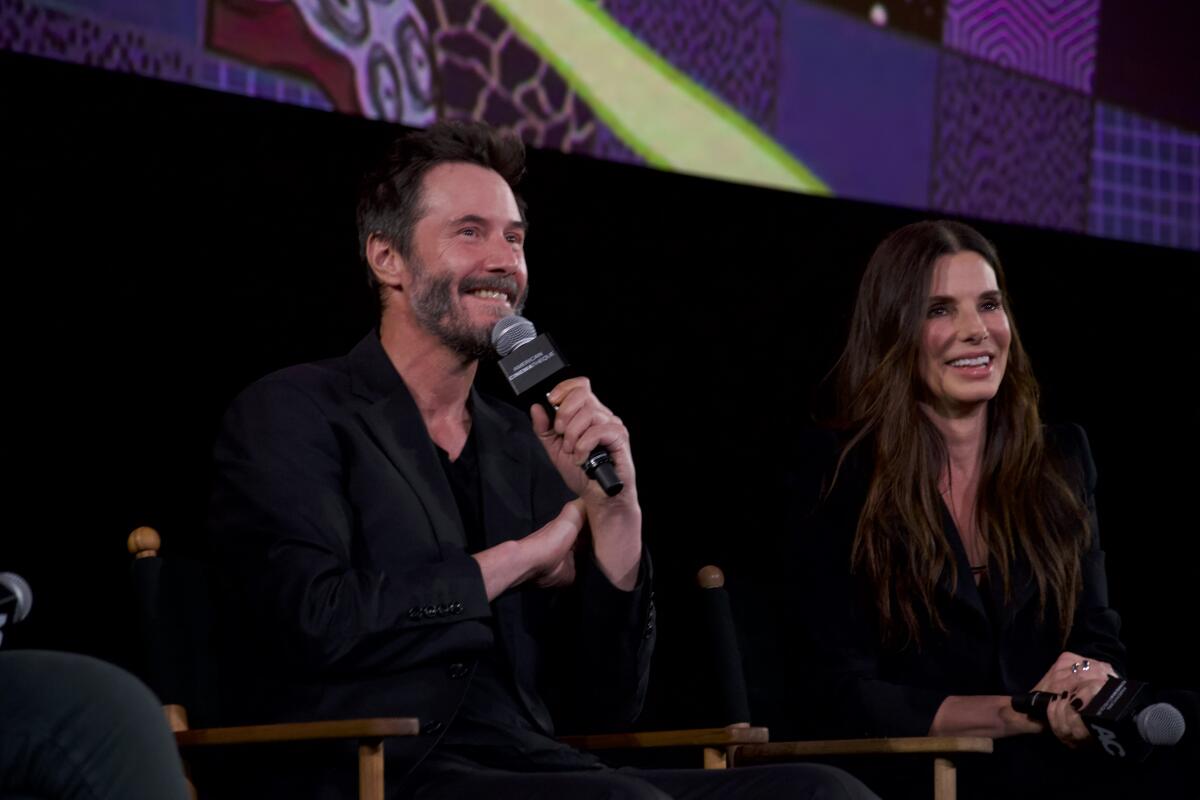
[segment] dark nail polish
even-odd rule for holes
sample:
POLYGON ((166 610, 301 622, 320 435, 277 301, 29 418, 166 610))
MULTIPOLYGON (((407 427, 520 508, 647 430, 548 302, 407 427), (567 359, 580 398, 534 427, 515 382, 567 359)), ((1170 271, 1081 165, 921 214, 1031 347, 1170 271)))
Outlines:
POLYGON ((1071 699, 1071 706, 1077 711, 1081 710, 1084 704, 1082 700, 1078 698, 1071 699))
POLYGON ((1064 690, 1063 692, 1062 690, 1060 697, 1065 699, 1068 695, 1068 691, 1064 690))

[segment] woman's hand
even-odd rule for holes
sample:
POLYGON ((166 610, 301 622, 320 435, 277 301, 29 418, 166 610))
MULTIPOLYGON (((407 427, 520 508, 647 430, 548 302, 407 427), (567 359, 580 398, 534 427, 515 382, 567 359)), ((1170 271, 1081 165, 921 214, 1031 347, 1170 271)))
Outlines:
POLYGON ((1056 695, 1047 708, 1047 722, 1057 738, 1069 747, 1077 747, 1091 735, 1078 712, 1088 704, 1111 677, 1117 677, 1114 669, 1106 662, 1087 658, 1064 650, 1033 690, 1052 693, 1056 695))
POLYGON ((1115 670, 1106 662, 1087 658, 1068 651, 1063 651, 1040 681, 1032 688, 1036 691, 1043 691, 1062 696, 1064 692, 1081 700, 1083 705, 1087 704, 1110 677, 1117 677, 1115 670))

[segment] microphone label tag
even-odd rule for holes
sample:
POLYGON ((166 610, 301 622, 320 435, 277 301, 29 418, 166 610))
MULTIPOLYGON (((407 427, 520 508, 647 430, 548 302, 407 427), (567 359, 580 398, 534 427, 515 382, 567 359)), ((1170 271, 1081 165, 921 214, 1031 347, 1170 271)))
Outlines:
POLYGON ((569 365, 559 352, 552 339, 546 334, 541 334, 531 341, 519 347, 507 356, 498 361, 501 370, 516 394, 522 395, 543 381, 553 376, 569 365))

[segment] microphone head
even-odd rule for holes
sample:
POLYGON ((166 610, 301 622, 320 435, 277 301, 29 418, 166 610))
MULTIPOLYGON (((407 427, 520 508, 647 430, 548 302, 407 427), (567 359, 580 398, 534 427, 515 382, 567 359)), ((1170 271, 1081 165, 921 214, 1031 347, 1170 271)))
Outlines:
POLYGON ((19 622, 27 616, 32 607, 32 590, 28 583, 19 575, 9 572, 0 572, 0 589, 7 589, 14 597, 15 603, 11 619, 13 623, 19 622))
POLYGON ((537 334, 535 327, 529 320, 517 315, 510 315, 497 322, 493 328, 491 336, 492 343, 501 358, 507 356, 519 347, 536 338, 537 334))
POLYGON ((1134 718, 1137 729, 1142 739, 1149 744, 1159 746, 1174 746, 1184 735, 1186 725, 1182 714, 1178 709, 1167 703, 1157 703, 1148 706, 1139 712, 1134 718))

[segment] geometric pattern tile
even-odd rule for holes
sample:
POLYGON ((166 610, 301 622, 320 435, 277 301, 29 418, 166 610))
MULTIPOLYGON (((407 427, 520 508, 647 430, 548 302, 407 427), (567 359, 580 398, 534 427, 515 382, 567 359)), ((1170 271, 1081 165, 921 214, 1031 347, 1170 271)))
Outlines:
POLYGON ((519 36, 514 28, 484 0, 413 0, 429 33, 430 48, 439 90, 439 118, 483 120, 500 129, 513 131, 531 145, 637 163, 641 160, 631 152, 597 119, 591 108, 554 67, 519 36))
POLYGON ((126 23, 112 21, 87 14, 42 7, 26 0, 0 0, 0 49, 195 85, 238 94, 324 109, 332 108, 329 98, 313 83, 303 78, 267 69, 259 69, 236 60, 205 52, 192 43, 126 23))
POLYGON ((1087 93, 1092 91, 1099 31, 1100 0, 948 0, 945 10, 944 43, 947 47, 1005 67, 1087 93))
POLYGON ((945 51, 940 61, 933 172, 930 185, 930 205, 934 208, 960 214, 1083 232, 1087 223, 1089 144, 1092 131, 1092 106, 1088 97, 945 51))
POLYGON ((780 17, 778 0, 680 0, 668 3, 643 0, 604 0, 601 4, 606 13, 675 68, 715 94, 759 127, 771 130, 775 117, 776 87, 779 68, 779 41, 780 17))
POLYGON ((1106 104, 1098 104, 1093 141, 1088 233, 1096 235, 1200 251, 1200 135, 1106 104))

